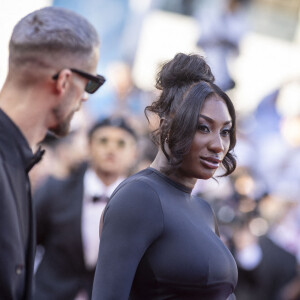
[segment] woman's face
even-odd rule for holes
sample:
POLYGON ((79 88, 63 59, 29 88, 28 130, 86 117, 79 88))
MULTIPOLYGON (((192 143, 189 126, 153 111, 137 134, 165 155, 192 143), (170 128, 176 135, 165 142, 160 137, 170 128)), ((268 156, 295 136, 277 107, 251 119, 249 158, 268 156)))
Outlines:
POLYGON ((229 149, 230 143, 230 133, 232 126, 232 120, 225 101, 216 95, 212 95, 206 99, 203 105, 199 115, 198 127, 192 142, 191 148, 188 154, 184 158, 181 166, 178 171, 180 175, 189 178, 208 179, 213 176, 229 149))

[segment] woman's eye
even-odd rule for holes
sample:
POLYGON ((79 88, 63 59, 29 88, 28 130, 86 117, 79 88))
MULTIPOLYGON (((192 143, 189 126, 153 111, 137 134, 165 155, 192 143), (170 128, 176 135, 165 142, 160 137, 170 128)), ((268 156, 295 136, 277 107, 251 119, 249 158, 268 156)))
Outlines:
POLYGON ((208 133, 209 131, 209 130, 208 126, 204 125, 200 125, 202 124, 198 125, 198 130, 202 132, 208 133))
POLYGON ((224 136, 229 136, 231 131, 231 129, 225 129, 223 130, 222 130, 221 134, 224 136))

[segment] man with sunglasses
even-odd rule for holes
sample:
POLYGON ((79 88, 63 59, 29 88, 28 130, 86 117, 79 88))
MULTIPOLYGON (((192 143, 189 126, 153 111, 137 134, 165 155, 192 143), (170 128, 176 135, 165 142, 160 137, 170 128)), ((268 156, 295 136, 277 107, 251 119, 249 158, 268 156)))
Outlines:
POLYGON ((41 159, 43 151, 32 152, 38 142, 42 140, 48 129, 60 136, 67 134, 72 116, 80 107, 82 102, 88 99, 87 93, 94 93, 104 82, 104 78, 96 74, 99 49, 99 38, 96 31, 86 19, 70 11, 56 7, 48 7, 35 11, 21 19, 14 28, 9 45, 9 65, 7 78, 0 93, 0 226, 0 299, 31 299, 32 291, 33 264, 35 249, 35 223, 31 200, 31 194, 28 173, 35 163, 41 159))

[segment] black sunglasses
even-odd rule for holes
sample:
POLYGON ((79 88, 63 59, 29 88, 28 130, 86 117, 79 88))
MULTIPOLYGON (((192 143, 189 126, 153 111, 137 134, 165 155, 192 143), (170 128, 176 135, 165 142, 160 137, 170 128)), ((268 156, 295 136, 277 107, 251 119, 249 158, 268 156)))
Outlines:
MULTIPOLYGON (((70 68, 71 71, 79 75, 84 78, 88 79, 89 80, 85 88, 85 91, 90 94, 92 94, 98 90, 104 83, 106 81, 104 77, 100 75, 96 75, 96 76, 93 75, 76 69, 70 68)), ((59 75, 59 71, 57 74, 52 77, 52 79, 57 80, 59 75)))

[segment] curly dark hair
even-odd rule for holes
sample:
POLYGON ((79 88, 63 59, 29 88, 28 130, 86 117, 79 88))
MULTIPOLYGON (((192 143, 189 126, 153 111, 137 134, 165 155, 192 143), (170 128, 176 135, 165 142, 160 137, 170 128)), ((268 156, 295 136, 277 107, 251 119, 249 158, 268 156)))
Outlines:
POLYGON ((159 116, 161 122, 159 128, 152 132, 152 136, 155 143, 160 146, 168 161, 168 167, 163 171, 168 174, 181 165, 184 157, 190 150, 193 139, 197 129, 200 111, 205 100, 212 95, 216 95, 225 101, 232 120, 232 128, 230 132, 230 145, 229 150, 222 162, 225 172, 222 176, 226 176, 232 173, 236 167, 236 161, 232 151, 236 143, 236 116, 233 104, 229 97, 219 87, 214 84, 214 77, 209 67, 202 56, 194 54, 187 55, 179 52, 174 58, 163 65, 156 78, 156 88, 162 91, 159 98, 150 105, 145 108, 145 114, 148 120, 148 112, 153 113, 159 116), (168 154, 164 146, 166 142, 170 150, 168 154))

